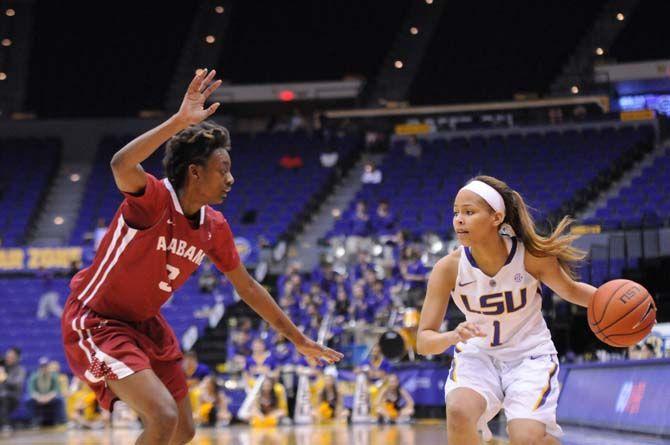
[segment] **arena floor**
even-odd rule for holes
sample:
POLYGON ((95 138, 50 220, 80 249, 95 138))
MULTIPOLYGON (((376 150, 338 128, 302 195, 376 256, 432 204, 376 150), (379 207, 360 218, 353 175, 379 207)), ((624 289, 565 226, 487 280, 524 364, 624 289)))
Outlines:
MULTIPOLYGON (((311 426, 283 427, 268 429, 254 429, 244 426, 236 426, 221 429, 199 428, 196 437, 191 443, 195 445, 435 445, 447 445, 445 425, 439 421, 423 422, 412 425, 392 426, 362 425, 358 426, 311 426)), ((139 433, 135 430, 113 430, 89 431, 58 429, 19 432, 9 439, 0 440, 0 444, 63 445, 93 445, 132 444, 139 433)), ((562 445, 670 445, 670 438, 664 439, 579 428, 564 428, 566 433, 562 445)), ((494 439, 489 445, 503 445, 509 443, 504 439, 494 439)))

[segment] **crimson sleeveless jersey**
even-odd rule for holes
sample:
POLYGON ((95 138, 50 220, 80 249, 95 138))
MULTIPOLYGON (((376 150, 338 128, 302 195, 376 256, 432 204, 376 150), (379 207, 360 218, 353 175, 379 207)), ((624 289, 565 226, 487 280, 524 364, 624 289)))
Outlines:
POLYGON ((164 302, 180 287, 197 268, 207 255, 222 273, 235 269, 240 262, 230 227, 222 214, 208 206, 201 207, 198 227, 194 228, 184 215, 172 185, 167 179, 159 180, 147 173, 147 185, 141 197, 125 193, 125 198, 115 215, 90 267, 82 270, 74 276, 70 284, 71 294, 69 298, 75 298, 82 304, 107 317, 129 321, 141 321, 156 316, 164 302))

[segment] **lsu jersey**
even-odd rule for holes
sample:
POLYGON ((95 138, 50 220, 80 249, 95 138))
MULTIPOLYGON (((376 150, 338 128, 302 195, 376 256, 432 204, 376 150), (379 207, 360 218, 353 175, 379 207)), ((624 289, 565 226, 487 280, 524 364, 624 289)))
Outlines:
POLYGON ((523 243, 515 237, 504 236, 508 251, 508 257, 502 268, 493 276, 486 275, 478 266, 468 247, 460 246, 461 254, 456 282, 451 297, 468 321, 477 324, 487 336, 468 339, 462 347, 477 348, 499 360, 506 361, 529 356, 535 356, 557 353, 541 311, 542 301, 540 282, 527 271, 524 264, 525 250, 523 243))

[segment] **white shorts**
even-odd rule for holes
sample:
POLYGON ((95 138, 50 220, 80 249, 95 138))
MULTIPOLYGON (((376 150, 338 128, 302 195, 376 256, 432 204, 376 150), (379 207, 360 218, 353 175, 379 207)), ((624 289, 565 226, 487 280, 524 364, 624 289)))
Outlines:
POLYGON ((560 437, 564 434, 556 421, 556 413, 559 390, 558 374, 559 368, 558 361, 555 355, 532 356, 524 359, 504 362, 493 358, 476 348, 456 351, 445 387, 445 401, 449 392, 457 388, 467 388, 476 391, 486 400, 487 406, 485 412, 478 422, 478 429, 487 432, 486 425, 503 408, 508 421, 516 419, 530 419, 539 421, 545 424, 547 433, 555 437, 560 437))

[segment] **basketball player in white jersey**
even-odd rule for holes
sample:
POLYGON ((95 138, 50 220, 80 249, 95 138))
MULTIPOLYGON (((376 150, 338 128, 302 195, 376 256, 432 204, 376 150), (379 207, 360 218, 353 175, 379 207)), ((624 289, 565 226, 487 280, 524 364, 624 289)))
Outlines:
POLYGON ((596 290, 593 286, 575 281, 571 265, 584 258, 585 253, 570 245, 576 237, 562 234, 571 222, 566 216, 548 238, 539 235, 521 196, 502 181, 488 176, 478 176, 461 189, 455 197, 453 223, 461 247, 437 262, 430 277, 418 331, 418 353, 426 355, 443 353, 449 346, 456 345, 456 351, 445 389, 449 445, 471 445, 479 443, 479 429, 487 442, 492 437, 487 424, 501 409, 505 410, 511 444, 558 444, 562 432, 556 421, 556 408, 559 391, 557 353, 542 315, 540 282, 544 283, 565 300, 586 308, 596 290), (451 297, 467 319, 450 332, 438 332, 451 297))

